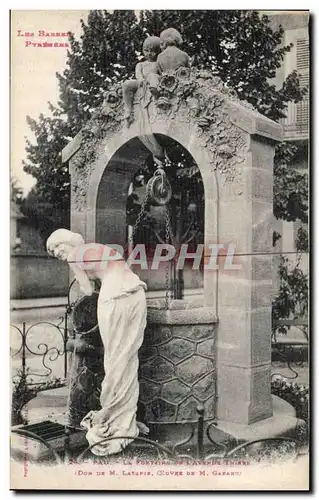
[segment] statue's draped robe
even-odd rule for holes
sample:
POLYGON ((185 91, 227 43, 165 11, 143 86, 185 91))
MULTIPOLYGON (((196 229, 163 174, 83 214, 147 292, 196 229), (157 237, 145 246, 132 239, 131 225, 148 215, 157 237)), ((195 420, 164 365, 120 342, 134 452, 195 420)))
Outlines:
POLYGON ((119 452, 139 434, 139 429, 136 419, 137 406, 139 393, 138 376, 138 350, 142 345, 147 313, 145 292, 146 286, 129 268, 123 260, 116 262, 109 262, 107 270, 103 279, 98 301, 98 319, 99 329, 104 348, 104 366, 105 376, 102 383, 100 401, 102 408, 98 411, 90 411, 81 422, 81 426, 87 429, 86 437, 95 455, 107 455, 119 452), (113 439, 118 436, 127 436, 127 438, 113 439), (100 443, 104 438, 111 438, 110 440, 100 443))

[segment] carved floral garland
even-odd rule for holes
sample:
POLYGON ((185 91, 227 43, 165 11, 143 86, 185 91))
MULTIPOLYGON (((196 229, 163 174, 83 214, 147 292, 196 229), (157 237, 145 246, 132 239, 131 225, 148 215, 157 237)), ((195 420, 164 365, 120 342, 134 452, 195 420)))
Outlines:
MULTIPOLYGON (((220 171, 225 180, 232 180, 234 176, 235 165, 244 160, 244 156, 247 145, 247 135, 231 122, 230 103, 235 101, 253 110, 253 106, 246 102, 239 99, 235 91, 225 86, 221 79, 206 70, 192 69, 181 67, 174 73, 166 73, 161 76, 158 90, 159 94, 158 98, 150 103, 150 119, 153 123, 158 120, 174 120, 178 115, 178 119, 190 123, 190 116, 196 123, 196 134, 199 146, 208 149, 212 168, 220 171)), ((119 132, 124 127, 122 92, 121 84, 116 84, 105 94, 104 101, 81 131, 81 147, 73 157, 72 162, 76 172, 76 183, 72 186, 74 203, 81 209, 86 192, 88 176, 94 167, 94 162, 99 156, 103 141, 106 136, 119 132)))

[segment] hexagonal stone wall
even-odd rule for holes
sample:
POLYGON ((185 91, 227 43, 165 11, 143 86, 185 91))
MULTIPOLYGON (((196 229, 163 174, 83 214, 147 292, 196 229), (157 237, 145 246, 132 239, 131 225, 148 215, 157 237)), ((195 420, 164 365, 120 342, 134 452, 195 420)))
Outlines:
POLYGON ((161 394, 164 399, 171 402, 175 404, 179 403, 185 399, 189 394, 189 387, 181 382, 177 378, 171 381, 163 384, 161 394))
POLYGON ((140 371, 142 378, 145 378, 151 381, 159 382, 163 382, 173 377, 174 375, 174 366, 170 362, 159 356, 158 356, 153 359, 149 361, 142 365, 140 371))
POLYGON ((173 338, 165 344, 160 346, 159 349, 160 354, 161 354, 169 359, 174 363, 178 363, 195 352, 196 346, 191 342, 185 339, 173 338))
POLYGON ((139 399, 145 410, 146 423, 172 423, 190 421, 197 421, 198 417, 197 409, 199 405, 204 406, 204 419, 208 420, 214 417, 215 407, 215 393, 216 369, 214 352, 215 346, 215 325, 207 324, 185 324, 171 325, 170 324, 148 324, 144 337, 144 342, 139 353, 140 395, 139 399))
POLYGON ((193 357, 186 360, 181 363, 177 366, 177 374, 180 379, 187 384, 192 385, 200 378, 207 373, 211 372, 214 367, 212 360, 202 357, 198 355, 194 355, 193 357))

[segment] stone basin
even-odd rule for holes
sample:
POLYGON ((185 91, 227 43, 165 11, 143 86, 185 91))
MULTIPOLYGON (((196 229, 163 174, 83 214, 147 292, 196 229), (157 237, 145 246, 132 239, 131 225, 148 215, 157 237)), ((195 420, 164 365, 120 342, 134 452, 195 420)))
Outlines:
MULTIPOLYGON (((159 425, 196 422, 198 418, 198 407, 204 408, 204 421, 210 421, 215 417, 216 397, 216 388, 215 337, 217 320, 211 310, 203 305, 203 297, 171 301, 167 310, 164 299, 148 299, 147 327, 145 331, 143 344, 139 352, 139 372, 140 394, 137 416, 153 429, 157 429, 159 425)), ((70 378, 71 393, 70 404, 76 410, 71 423, 78 424, 88 410, 88 405, 83 403, 83 398, 91 405, 92 401, 88 394, 92 396, 96 408, 96 389, 99 389, 104 374, 103 363, 103 346, 98 332, 86 335, 77 334, 67 342, 67 350, 73 354, 73 374, 70 378), (83 388, 83 380, 87 382, 83 388), (78 401, 82 401, 79 409, 78 401), (76 354, 73 353, 76 345, 76 354)))
POLYGON ((208 308, 203 306, 203 297, 181 300, 175 300, 170 302, 166 309, 164 299, 148 299, 147 327, 145 331, 143 345, 139 352, 140 366, 139 372, 140 388, 140 404, 144 410, 145 422, 153 428, 161 425, 196 422, 198 418, 198 407, 204 407, 204 420, 212 420, 215 415, 216 397, 216 386, 215 338, 217 321, 212 311, 208 308))

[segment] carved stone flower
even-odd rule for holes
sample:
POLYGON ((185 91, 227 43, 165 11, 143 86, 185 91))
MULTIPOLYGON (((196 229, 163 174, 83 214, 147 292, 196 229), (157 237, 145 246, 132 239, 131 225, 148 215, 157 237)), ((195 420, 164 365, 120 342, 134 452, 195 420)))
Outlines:
POLYGON ((225 86, 222 80, 218 77, 217 76, 213 76, 212 78, 212 82, 211 82, 213 87, 222 91, 223 90, 225 89, 225 86))
POLYGON ((187 104, 189 109, 192 116, 196 117, 198 114, 200 110, 200 104, 198 99, 194 97, 189 97, 187 100, 187 104))
POLYGON ((100 133, 100 127, 96 124, 94 125, 93 125, 91 129, 91 133, 96 137, 98 137, 100 133))
POLYGON ((107 92, 104 96, 104 100, 102 105, 102 109, 101 111, 103 116, 112 114, 116 107, 120 104, 122 97, 118 89, 115 88, 107 92))
POLYGON ((116 88, 116 92, 120 99, 122 98, 123 94, 123 92, 122 85, 117 85, 116 88))
POLYGON ((171 106, 170 100, 166 97, 162 96, 157 100, 156 104, 158 108, 166 110, 170 108, 171 106))
POLYGON ((200 117, 197 123, 199 127, 204 128, 209 128, 211 123, 211 119, 208 117, 200 117))
POLYGON ((117 91, 109 91, 105 96, 104 100, 104 104, 105 104, 113 108, 118 104, 120 97, 117 91))
POLYGON ((190 68, 185 67, 181 67, 176 70, 176 77, 181 80, 187 80, 190 78, 190 74, 191 74, 190 68))
POLYGON ((210 97, 208 103, 208 108, 211 112, 212 111, 216 108, 221 106, 222 105, 224 101, 223 97, 219 94, 215 94, 210 97))
POLYGON ((238 99, 238 95, 235 89, 234 89, 230 87, 226 87, 226 85, 223 90, 223 91, 229 98, 234 99, 238 99))
POLYGON ((218 154, 223 157, 226 158, 230 158, 232 155, 233 157, 233 150, 229 145, 225 144, 221 144, 218 148, 218 154))
POLYGON ((170 93, 174 92, 175 89, 178 83, 178 82, 175 76, 173 75, 166 74, 161 78, 160 85, 161 89, 170 93))
POLYGON ((174 94, 169 100, 170 105, 171 107, 171 111, 172 113, 176 113, 180 105, 180 97, 178 95, 174 94))

